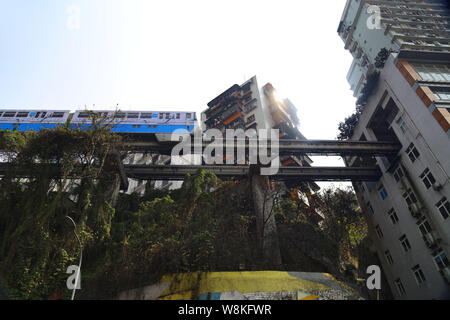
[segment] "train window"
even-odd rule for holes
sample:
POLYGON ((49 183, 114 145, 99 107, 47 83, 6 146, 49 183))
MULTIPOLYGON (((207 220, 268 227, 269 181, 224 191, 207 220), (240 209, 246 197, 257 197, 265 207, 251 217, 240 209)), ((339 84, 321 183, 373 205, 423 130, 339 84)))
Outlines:
POLYGON ((47 112, 43 112, 41 116, 43 118, 46 116, 47 112))
POLYGON ((176 115, 176 119, 180 119, 180 113, 177 113, 176 115))
POLYGON ((0 112, 0 118, 2 116, 3 112, 0 112))
POLYGON ((64 114, 64 112, 53 112, 50 117, 53 118, 63 118, 64 114))
POLYGON ((164 114, 162 113, 159 114, 159 119, 163 119, 164 114))
POLYGON ((190 113, 186 113, 186 119, 191 119, 191 114, 190 113))
POLYGON ((3 116, 4 117, 14 117, 16 114, 16 112, 5 112, 3 116))
POLYGON ((140 118, 145 119, 153 118, 152 117, 152 113, 141 113, 141 114, 140 118))
POLYGON ((28 114, 30 113, 26 112, 18 112, 16 116, 19 117, 28 117, 28 114))
POLYGON ((194 120, 197 120, 196 115, 196 113, 192 113, 194 114, 194 120))
POLYGON ((87 118, 89 117, 89 113, 87 112, 81 112, 78 114, 78 118, 87 118))
POLYGON ((138 118, 139 116, 139 114, 137 113, 127 113, 127 118, 130 118, 128 119, 133 118, 138 118))
POLYGON ((125 113, 117 113, 116 116, 116 118, 125 118, 125 113))
POLYGON ((170 113, 166 113, 166 119, 170 119, 170 113))
POLYGON ((39 117, 41 113, 39 112, 37 112, 35 116, 35 118, 39 118, 39 117))

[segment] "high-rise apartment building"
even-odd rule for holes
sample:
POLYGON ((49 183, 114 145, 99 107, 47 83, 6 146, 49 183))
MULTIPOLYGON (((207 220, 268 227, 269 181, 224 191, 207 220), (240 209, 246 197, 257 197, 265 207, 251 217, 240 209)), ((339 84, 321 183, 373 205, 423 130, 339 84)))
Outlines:
POLYGON ((350 69, 349 80, 356 95, 364 94, 362 111, 354 125, 350 139, 364 141, 393 141, 403 146, 398 156, 390 158, 385 157, 365 158, 360 157, 344 158, 348 166, 370 165, 379 167, 384 174, 377 183, 354 183, 359 202, 367 218, 370 233, 392 292, 397 299, 450 299, 450 79, 449 14, 446 10, 446 1, 364 1, 348 0, 338 31, 345 43, 345 48, 352 52, 355 59, 350 69), (381 13, 380 28, 370 29, 368 7, 378 5, 381 13), (392 49, 381 62, 377 55, 383 48, 392 49), (370 84, 365 80, 376 71, 380 76, 370 78, 370 84))
MULTIPOLYGON (((224 92, 208 103, 208 109, 202 113, 203 130, 214 128, 221 130, 225 139, 227 129, 240 129, 244 130, 253 129, 257 131, 260 129, 279 129, 279 139, 306 139, 297 128, 299 121, 296 108, 289 99, 281 99, 272 85, 268 83, 259 88, 256 77, 253 77, 241 85, 236 84, 224 92)), ((306 156, 301 158, 294 156, 287 156, 280 159, 280 164, 283 166, 293 165, 294 166, 310 166, 312 160, 306 156)))
MULTIPOLYGON (((208 109, 202 113, 202 130, 215 129, 220 129, 224 138, 226 138, 226 129, 239 129, 246 130, 253 129, 257 132, 261 129, 279 129, 279 139, 286 139, 307 140, 298 129, 299 121, 296 106, 288 99, 279 97, 274 87, 269 83, 260 87, 255 76, 240 85, 235 84, 208 103, 208 109)), ((316 183, 310 182, 284 182, 270 183, 271 188, 280 194, 290 194, 291 198, 298 198, 309 204, 308 197, 320 189, 316 183)), ((286 155, 280 157, 280 166, 311 166, 312 160, 307 156, 286 155)), ((322 218, 312 207, 308 215, 312 222, 317 223, 322 218)), ((222 161, 226 164, 227 154, 222 161)))
POLYGON ((356 96, 360 93, 368 74, 376 68, 377 57, 383 48, 397 52, 404 50, 443 52, 450 52, 450 33, 449 29, 450 19, 450 14, 447 7, 447 1, 443 0, 392 0, 388 1, 366 0, 348 0, 337 31, 345 44, 345 49, 350 51, 354 59, 347 76, 350 85, 356 96))

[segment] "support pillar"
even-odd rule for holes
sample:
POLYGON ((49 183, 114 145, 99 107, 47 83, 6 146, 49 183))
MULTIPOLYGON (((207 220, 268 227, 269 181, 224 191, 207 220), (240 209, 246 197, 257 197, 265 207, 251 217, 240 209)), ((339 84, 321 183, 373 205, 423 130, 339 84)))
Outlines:
POLYGON ((282 266, 281 256, 278 239, 278 236, 274 213, 274 191, 270 189, 269 178, 266 176, 262 176, 259 174, 260 168, 251 166, 250 173, 250 180, 256 218, 257 240, 260 249, 263 262, 266 266, 272 268, 282 266))

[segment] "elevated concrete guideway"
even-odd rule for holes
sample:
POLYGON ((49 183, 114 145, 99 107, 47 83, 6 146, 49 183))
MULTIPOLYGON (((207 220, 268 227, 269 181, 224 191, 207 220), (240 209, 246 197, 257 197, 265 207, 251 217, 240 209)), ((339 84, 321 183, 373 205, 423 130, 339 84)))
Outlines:
MULTIPOLYGON (((129 178, 144 180, 183 180, 186 174, 194 174, 197 170, 201 169, 209 171, 221 178, 233 178, 240 179, 249 177, 250 171, 250 166, 203 166, 189 165, 175 166, 145 165, 124 165, 122 169, 123 171, 122 180, 129 178)), ((378 168, 364 167, 357 168, 345 167, 280 167, 278 173, 267 177, 273 180, 283 181, 292 180, 315 181, 376 181, 381 177, 381 172, 378 168)), ((36 164, 36 169, 41 169, 50 170, 55 177, 61 176, 61 171, 57 166, 36 164)), ((4 176, 8 168, 9 164, 5 163, 0 163, 0 176, 4 176)), ((16 177, 29 177, 29 172, 22 171, 14 173, 16 177)), ((76 169, 74 174, 71 178, 77 178, 76 169)))
MULTIPOLYGON (((201 169, 209 171, 221 178, 236 178, 241 179, 249 176, 250 170, 250 166, 197 166, 193 165, 175 166, 134 165, 124 165, 124 170, 128 178, 144 180, 182 180, 187 173, 194 174, 197 170, 201 169)), ((281 167, 276 175, 267 176, 272 180, 284 181, 289 180, 316 181, 377 181, 381 176, 381 171, 377 168, 323 167, 281 167)))
MULTIPOLYGON (((348 156, 352 155, 367 156, 382 156, 395 155, 401 150, 401 145, 390 142, 345 141, 327 140, 291 140, 279 139, 279 153, 282 155, 293 155, 297 154, 316 155, 339 156, 348 156)), ((172 149, 180 142, 165 141, 165 142, 138 140, 124 143, 123 149, 138 152, 153 152, 167 155, 171 155, 172 149)), ((248 141, 237 140, 233 145, 228 145, 224 140, 223 147, 225 151, 227 146, 231 149, 244 148, 248 151, 249 145, 248 141)), ((211 143, 209 142, 202 142, 202 150, 211 143)), ((193 146, 187 149, 189 149, 193 155, 196 152, 193 146)))

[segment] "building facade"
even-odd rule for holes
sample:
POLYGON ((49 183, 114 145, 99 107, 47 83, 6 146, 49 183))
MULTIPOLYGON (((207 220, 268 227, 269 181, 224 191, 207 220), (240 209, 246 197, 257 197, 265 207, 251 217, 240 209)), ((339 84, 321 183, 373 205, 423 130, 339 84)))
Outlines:
MULTIPOLYGON (((226 129, 243 130, 255 129, 256 133, 259 129, 279 129, 279 139, 306 139, 297 128, 299 121, 297 114, 297 109, 289 99, 281 99, 278 95, 272 84, 268 83, 261 87, 258 84, 256 76, 252 78, 240 85, 235 84, 227 90, 208 103, 208 109, 202 113, 202 130, 214 129, 220 129, 224 138, 226 138, 226 129)), ((308 157, 285 156, 280 159, 281 166, 311 166, 312 160, 308 157)))
POLYGON ((337 31, 345 44, 345 49, 351 53, 354 59, 349 71, 347 77, 355 96, 358 96, 369 73, 375 69, 377 58, 382 48, 396 52, 403 50, 450 52, 450 14, 445 0, 392 0, 388 1, 366 0, 348 0, 337 31))
POLYGON ((348 1, 339 30, 347 49, 351 51, 355 58, 350 70, 350 82, 355 95, 359 96, 368 74, 376 70, 380 73, 372 85, 373 89, 368 93, 361 113, 350 140, 371 141, 391 141, 403 146, 396 158, 378 157, 373 158, 349 157, 345 159, 347 166, 371 165, 379 167, 384 174, 377 183, 355 183, 354 187, 360 204, 367 218, 370 235, 373 240, 385 274, 396 299, 450 299, 450 293, 450 62, 450 56, 448 44, 449 20, 444 1, 414 1, 348 1), (366 7, 377 3, 381 8, 381 29, 368 29, 366 7), (375 66, 377 51, 383 48, 392 49, 382 65, 375 66), (355 51, 366 57, 367 65, 361 64, 361 59, 355 51), (366 68, 361 71, 362 80, 355 76, 357 68, 366 68))

